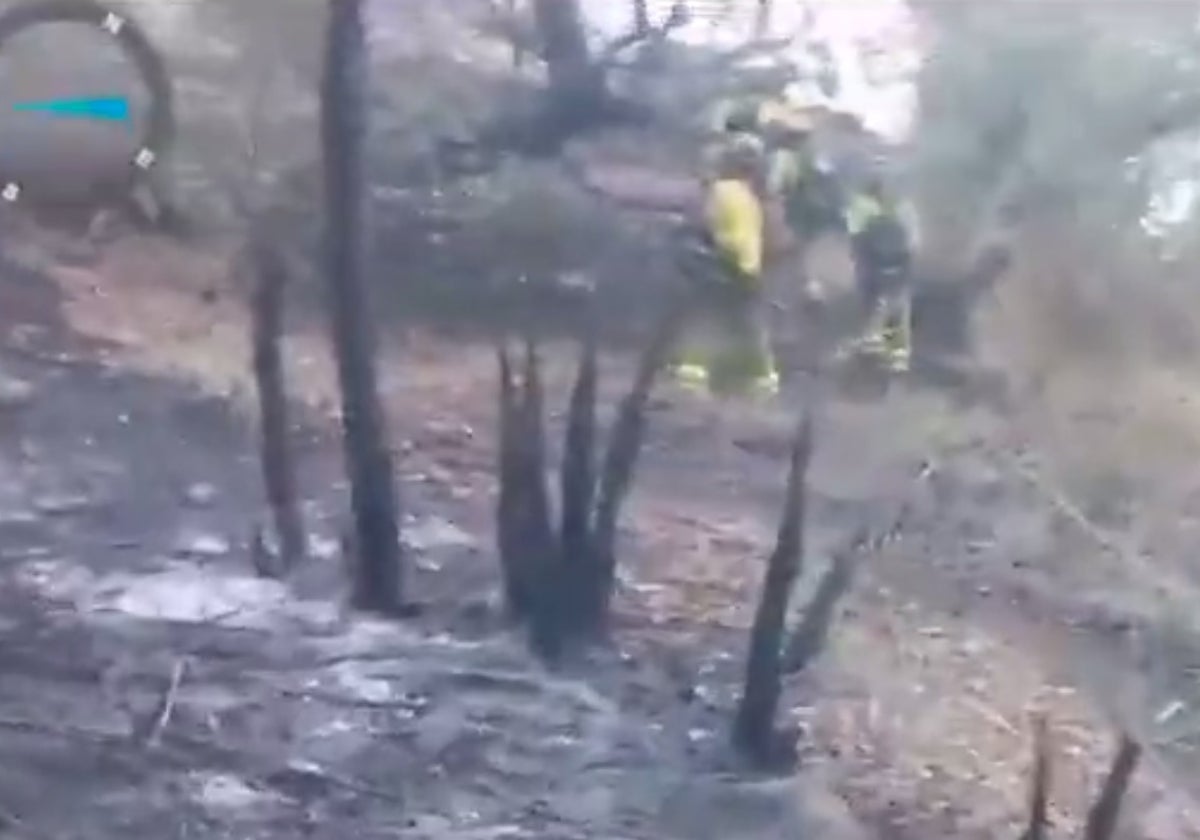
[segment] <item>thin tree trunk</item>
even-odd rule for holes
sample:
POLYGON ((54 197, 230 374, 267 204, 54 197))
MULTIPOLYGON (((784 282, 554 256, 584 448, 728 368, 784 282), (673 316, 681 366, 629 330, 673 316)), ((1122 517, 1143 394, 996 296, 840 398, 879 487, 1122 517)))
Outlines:
POLYGON ((1141 755, 1141 746, 1127 735, 1123 733, 1119 748, 1099 796, 1089 814, 1084 836, 1085 840, 1111 840, 1116 830, 1121 803, 1128 788, 1141 755))
POLYGON ((512 28, 510 35, 511 43, 511 56, 512 64, 515 69, 520 69, 524 66, 525 50, 521 39, 520 16, 517 0, 506 0, 507 21, 512 28))
POLYGON ((367 132, 367 61, 361 0, 330 0, 324 75, 321 93, 321 122, 327 209, 325 227, 326 271, 341 392, 345 457, 351 485, 352 505, 359 553, 354 601, 361 609, 394 614, 403 599, 403 562, 397 522, 398 498, 393 476, 392 455, 386 441, 385 420, 377 386, 375 325, 371 317, 366 284, 367 199, 365 193, 364 148, 367 132))
POLYGON ((773 8, 772 0, 758 0, 758 4, 756 18, 756 37, 760 39, 764 38, 767 34, 770 28, 773 8))
POLYGON ((640 358, 632 388, 620 404, 611 431, 598 482, 593 520, 592 543, 583 595, 588 606, 580 614, 581 624, 595 634, 604 634, 616 578, 616 549, 617 527, 621 508, 633 482, 645 433, 647 404, 656 380, 677 340, 688 306, 687 298, 682 296, 669 302, 640 358))
POLYGON ((775 548, 770 558, 752 630, 743 695, 736 717, 733 735, 735 746, 750 760, 761 766, 772 766, 778 753, 775 723, 776 711, 781 691, 782 663, 782 646, 788 605, 795 580, 801 569, 804 537, 805 483, 813 445, 811 418, 806 418, 801 425, 793 449, 781 524, 775 548))
POLYGON ((1034 764, 1031 785, 1029 822, 1021 840, 1047 840, 1049 790, 1051 782, 1051 764, 1047 720, 1040 715, 1034 722, 1034 764))
POLYGON ((849 590, 855 571, 856 558, 853 550, 834 555, 830 566, 822 577, 812 598, 804 611, 803 617, 788 642, 784 666, 787 673, 796 673, 806 668, 824 649, 841 600, 849 590))
POLYGON ((650 31, 650 20, 647 0, 633 0, 634 22, 634 30, 639 35, 644 35, 650 31))
POLYGON ((250 243, 251 264, 254 272, 253 321, 253 364, 260 408, 260 430, 261 464, 266 495, 272 511, 284 570, 290 569, 303 560, 306 552, 306 535, 298 498, 294 461, 290 443, 290 422, 281 347, 283 328, 283 296, 287 281, 286 270, 280 255, 272 244, 259 240, 250 243))
POLYGON ((575 88, 591 69, 591 58, 584 27, 584 19, 577 0, 534 0, 534 15, 543 57, 546 62, 552 91, 556 93, 575 88))

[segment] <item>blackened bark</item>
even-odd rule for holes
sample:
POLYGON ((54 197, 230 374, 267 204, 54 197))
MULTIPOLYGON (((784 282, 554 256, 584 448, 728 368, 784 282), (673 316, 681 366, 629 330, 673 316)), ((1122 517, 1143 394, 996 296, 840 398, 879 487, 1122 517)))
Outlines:
POLYGON ((404 578, 397 520, 398 497, 394 482, 392 454, 387 444, 384 416, 377 385, 375 325, 371 317, 366 285, 367 197, 365 193, 364 148, 367 135, 367 59, 361 0, 330 0, 324 73, 321 91, 321 126, 326 203, 325 238, 326 275, 342 401, 344 449, 351 486, 351 500, 359 553, 353 599, 360 608, 394 615, 402 603, 404 578))
POLYGON ((834 555, 829 568, 825 572, 788 643, 784 669, 789 673, 796 673, 806 668, 824 649, 841 600, 849 590, 853 580, 856 562, 855 552, 851 550, 834 555))
POLYGON ((515 380, 507 350, 502 347, 498 352, 500 375, 500 483, 497 516, 498 539, 508 608, 515 619, 532 621, 536 634, 544 633, 551 612, 549 593, 557 588, 558 581, 551 579, 557 553, 545 474, 545 442, 541 375, 536 349, 530 343, 526 349, 524 368, 519 381, 515 380))
POLYGON ((527 488, 527 502, 529 506, 529 518, 530 536, 539 556, 544 556, 554 543, 548 490, 546 483, 546 443, 544 409, 544 391, 541 374, 540 357, 533 341, 527 340, 525 350, 525 362, 523 374, 523 396, 520 413, 522 430, 521 435, 523 455, 522 468, 527 488))
POLYGON ((262 473, 267 499, 272 511, 284 570, 294 568, 306 555, 306 535, 298 498, 294 460, 290 440, 290 421, 281 346, 283 334, 284 291, 287 282, 286 267, 276 247, 260 238, 250 243, 250 263, 254 272, 253 315, 253 364, 260 408, 260 448, 262 473))
POLYGON ((596 411, 598 375, 596 342, 591 332, 584 340, 578 373, 571 395, 568 409, 561 480, 561 537, 562 551, 566 562, 579 568, 583 565, 589 550, 591 530, 591 517, 595 492, 595 465, 596 411))
POLYGON ((650 23, 648 5, 647 0, 633 0, 634 22, 634 30, 639 35, 644 35, 648 33, 650 29, 650 23))
POLYGON ((772 7, 772 0, 758 0, 758 4, 756 18, 756 37, 761 38, 765 37, 771 25, 772 7))
POLYGON ((520 430, 519 434, 521 458, 519 472, 523 506, 522 510, 523 534, 520 547, 532 586, 532 610, 529 629, 534 650, 545 659, 551 661, 558 659, 564 642, 564 571, 559 542, 556 538, 546 478, 546 443, 544 409, 544 394, 539 355, 533 339, 526 341, 520 412, 520 430))
POLYGON ((585 590, 586 606, 580 619, 596 633, 605 632, 615 582, 617 525, 621 508, 632 484, 645 432, 645 414, 651 391, 675 344, 686 312, 687 300, 681 296, 668 304, 640 358, 633 386, 621 403, 610 436, 600 476, 594 516, 590 581, 585 590))
POLYGON ((1118 751, 1098 798, 1089 814, 1084 836, 1085 840, 1111 840, 1116 830, 1121 803, 1128 788, 1141 755, 1141 746, 1127 735, 1123 733, 1118 751))
POLYGON ((589 586, 596 579, 592 524, 596 487, 596 448, 597 436, 596 413, 598 382, 597 348, 593 329, 587 328, 582 344, 580 361, 568 408, 560 482, 561 517, 559 537, 559 559, 562 577, 560 592, 563 614, 563 631, 574 638, 588 636, 591 630, 586 619, 589 602, 589 586))
POLYGON ((534 14, 543 57, 547 66, 552 95, 566 95, 583 91, 585 85, 589 89, 595 81, 590 53, 587 42, 583 16, 577 0, 534 0, 534 14))
POLYGON ((781 691, 782 663, 782 645, 788 605, 795 580, 801 570, 804 535, 806 477, 813 446, 812 419, 805 418, 798 432, 793 449, 782 518, 775 548, 770 558, 752 630, 743 694, 736 717, 733 734, 734 744, 745 757, 761 767, 773 767, 780 752, 775 726, 776 711, 781 691))
POLYGON ((1020 840, 1045 840, 1048 824, 1048 812, 1049 790, 1051 783, 1051 766, 1047 720, 1041 715, 1034 720, 1034 763, 1030 795, 1030 815, 1026 830, 1020 840))
POLYGON ((499 489, 496 512, 498 544, 504 583, 507 609, 514 619, 521 620, 528 618, 532 612, 534 595, 527 567, 527 558, 522 548, 523 510, 521 478, 520 423, 520 400, 507 349, 502 346, 497 350, 500 387, 499 395, 498 466, 499 489))

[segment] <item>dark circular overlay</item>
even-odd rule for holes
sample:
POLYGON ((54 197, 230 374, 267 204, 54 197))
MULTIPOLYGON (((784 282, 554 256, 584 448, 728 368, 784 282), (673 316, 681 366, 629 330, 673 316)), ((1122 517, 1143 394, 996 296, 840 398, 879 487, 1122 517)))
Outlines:
POLYGON ((135 156, 130 162, 125 178, 125 187, 132 189, 147 176, 173 139, 175 131, 172 83, 163 59, 139 25, 125 14, 93 0, 31 0, 0 13, 0 50, 7 41, 29 29, 45 25, 67 23, 94 26, 113 40, 131 63, 149 93, 149 110, 135 156))

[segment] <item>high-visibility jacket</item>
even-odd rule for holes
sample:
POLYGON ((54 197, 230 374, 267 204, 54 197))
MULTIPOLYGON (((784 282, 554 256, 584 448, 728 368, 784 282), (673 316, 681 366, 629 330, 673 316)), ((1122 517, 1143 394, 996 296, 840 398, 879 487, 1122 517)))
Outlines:
POLYGON ((856 193, 850 200, 846 208, 845 214, 846 230, 851 237, 862 234, 875 221, 884 217, 895 218, 902 224, 908 235, 910 241, 915 245, 919 235, 917 219, 914 208, 907 203, 885 202, 867 193, 856 193))
POLYGON ((915 218, 910 208, 890 201, 885 201, 866 193, 859 193, 852 198, 846 210, 846 228, 854 243, 855 254, 881 265, 895 265, 908 264, 916 244, 915 218))
POLYGON ((795 189, 802 188, 804 184, 815 172, 815 156, 809 149, 774 149, 769 158, 768 181, 769 187, 774 194, 785 196, 795 189))
POLYGON ((709 188, 705 210, 707 228, 714 244, 721 256, 746 277, 758 279, 762 274, 764 229, 765 220, 763 207, 753 188, 745 180, 727 178, 714 181, 709 188))

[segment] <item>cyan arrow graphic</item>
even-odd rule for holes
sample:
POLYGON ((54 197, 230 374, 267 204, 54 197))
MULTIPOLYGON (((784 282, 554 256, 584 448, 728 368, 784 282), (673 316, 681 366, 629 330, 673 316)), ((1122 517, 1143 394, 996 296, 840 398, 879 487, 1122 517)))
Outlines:
POLYGON ((107 121, 129 121, 129 101, 123 97, 94 97, 96 98, 58 99, 16 103, 13 107, 15 111, 44 113, 59 117, 89 119, 107 121))

